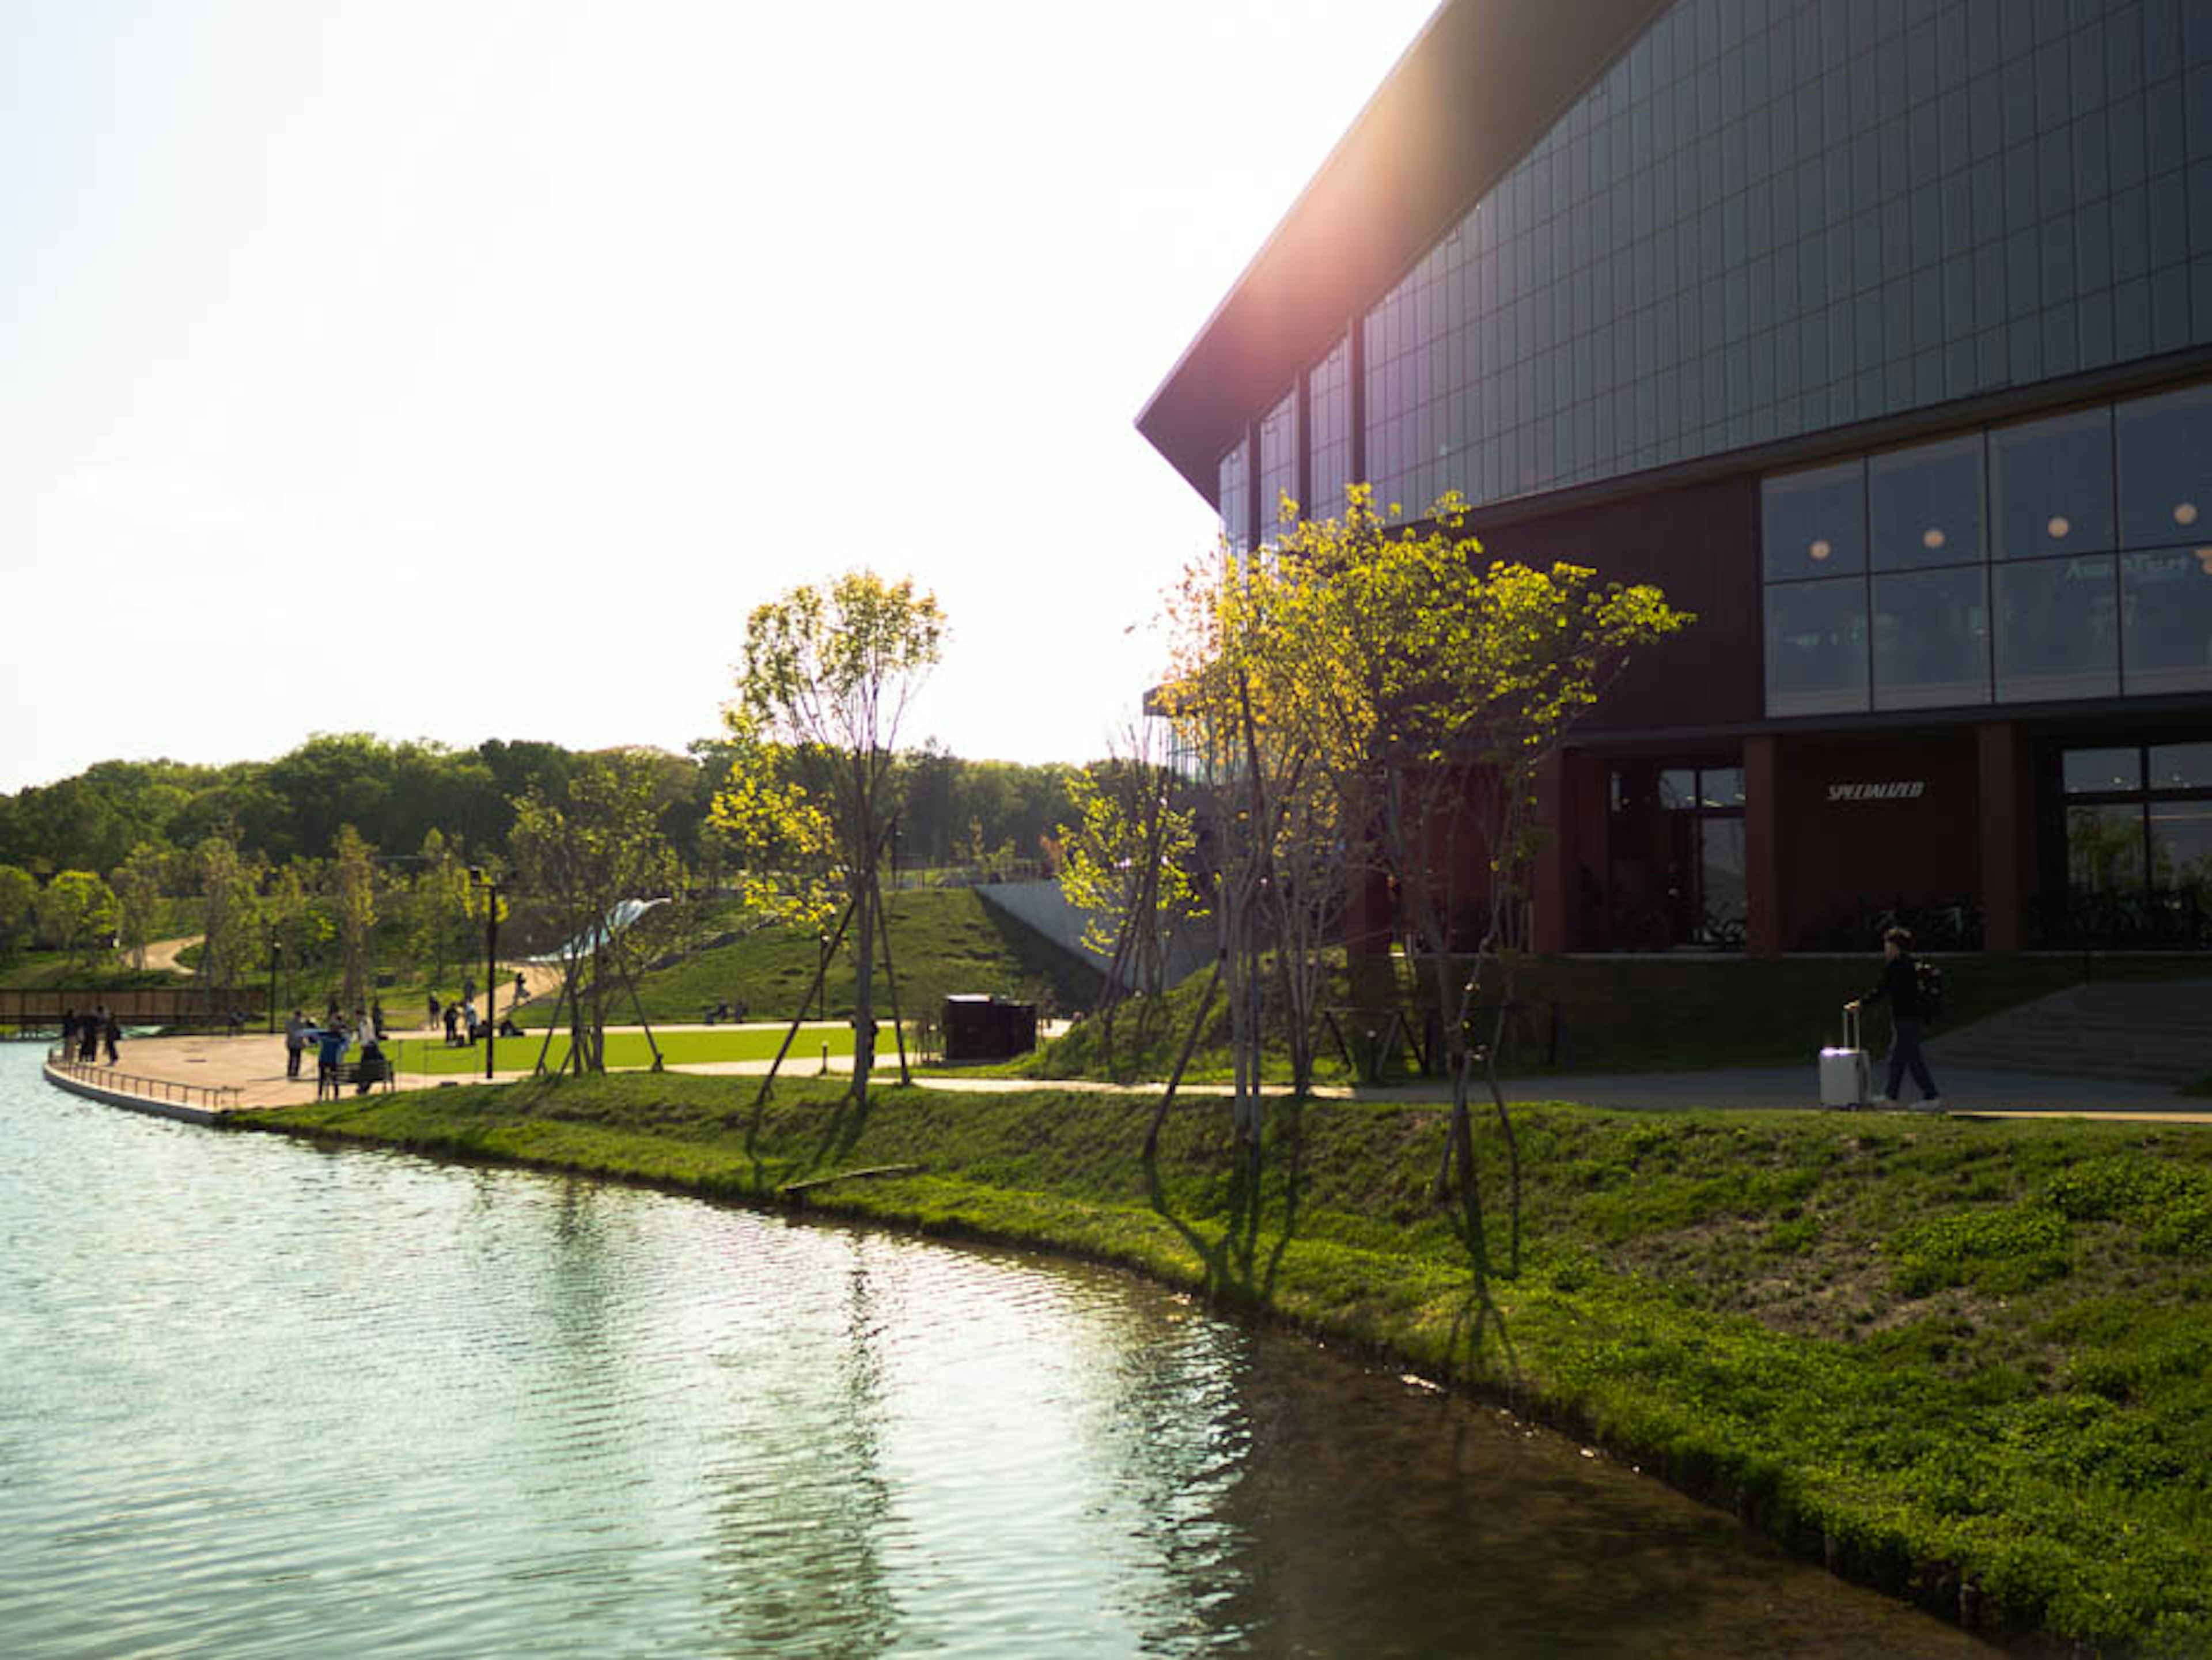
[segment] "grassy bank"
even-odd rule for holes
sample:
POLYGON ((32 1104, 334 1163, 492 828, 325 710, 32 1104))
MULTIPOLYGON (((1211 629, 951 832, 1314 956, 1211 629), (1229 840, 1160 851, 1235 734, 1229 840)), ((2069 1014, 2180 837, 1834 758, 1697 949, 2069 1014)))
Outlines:
MULTIPOLYGON (((1232 1176, 1221 1104, 1178 1110, 1153 1165, 1139 1157, 1150 1099, 1039 1090, 1006 1097, 891 1089, 859 1114, 825 1085, 790 1084, 759 1111, 743 1080, 635 1076, 354 1100, 267 1116, 290 1128, 636 1178, 747 1202, 793 1202, 933 1231, 1002 1239, 1105 1258, 1446 1374, 1591 1437, 1855 1578, 1993 1629, 2045 1632, 2100 1649, 2205 1653, 2212 1639, 2212 1133, 2185 1127, 1751 1113, 1644 1116, 1539 1108, 1517 1117, 1525 1172, 1519 1269, 1478 1277, 1455 1223, 1430 1195, 1443 1125, 1435 1108, 1350 1103, 1274 1106, 1267 1164, 1256 1183, 1232 1176), (913 1172, 851 1177, 781 1195, 786 1184, 911 1164, 913 1172)), ((1511 1268, 1495 1128, 1483 1148, 1496 1267, 1511 1268)))

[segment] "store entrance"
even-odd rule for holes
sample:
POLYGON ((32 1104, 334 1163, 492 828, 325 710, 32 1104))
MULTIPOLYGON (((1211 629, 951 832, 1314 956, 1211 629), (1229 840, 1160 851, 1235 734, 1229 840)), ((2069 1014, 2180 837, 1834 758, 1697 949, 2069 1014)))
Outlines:
POLYGON ((1616 950, 1741 949, 1744 941, 1745 895, 1744 781, 1741 767, 1627 763, 1612 768, 1609 794, 1611 944, 1616 950))

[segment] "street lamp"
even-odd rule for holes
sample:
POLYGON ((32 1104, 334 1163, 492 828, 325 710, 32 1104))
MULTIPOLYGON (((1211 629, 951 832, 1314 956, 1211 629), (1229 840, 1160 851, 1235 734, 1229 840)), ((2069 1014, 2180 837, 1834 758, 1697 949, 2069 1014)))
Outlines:
POLYGON ((495 1012, 496 995, 496 942, 500 898, 506 885, 487 877, 482 867, 470 866, 469 874, 471 885, 483 891, 486 906, 487 950, 485 1043, 485 1080, 493 1081, 496 1033, 495 1012))
POLYGON ((269 1031, 272 1034, 277 1030, 277 981, 279 964, 283 950, 280 936, 272 929, 270 938, 269 1031))

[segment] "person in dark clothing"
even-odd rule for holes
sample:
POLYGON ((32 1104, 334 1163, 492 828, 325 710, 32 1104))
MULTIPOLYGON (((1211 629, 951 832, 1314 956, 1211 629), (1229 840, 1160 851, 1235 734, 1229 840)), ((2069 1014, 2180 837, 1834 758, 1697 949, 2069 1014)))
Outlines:
POLYGON ((101 1031, 106 1059, 112 1067, 119 1060, 118 1048, 120 1031, 118 1018, 112 1010, 106 1014, 101 1031))
POLYGON ((61 1051, 64 1058, 68 1059, 74 1055, 78 1031, 78 1018, 71 1006, 64 1010, 61 1025, 61 1051))
POLYGON ((340 1023, 331 1022, 314 1033, 317 1043, 319 1067, 316 1100, 337 1098, 340 1093, 339 1068, 349 1044, 348 1034, 340 1023))
POLYGON ((79 1043, 77 1058, 81 1062, 90 1064, 98 1061, 100 1038, 105 1022, 104 1006, 81 1019, 79 1025, 79 1043))
POLYGON ((460 1013, 458 1005, 449 1004, 444 1008, 443 1018, 446 1045, 449 1047, 459 1046, 458 1031, 460 1013))
POLYGON ((1909 929, 1896 926, 1885 932, 1883 945, 1885 961, 1881 977, 1876 987, 1847 1006, 1855 1010, 1865 1004, 1887 1000, 1894 1030, 1885 1094, 1880 1104, 1899 1105, 1899 1092, 1908 1068, 1923 1098, 1918 1104, 1923 1110, 1942 1110, 1942 1101, 1920 1046, 1924 1016, 1911 950, 1912 936, 1909 929))

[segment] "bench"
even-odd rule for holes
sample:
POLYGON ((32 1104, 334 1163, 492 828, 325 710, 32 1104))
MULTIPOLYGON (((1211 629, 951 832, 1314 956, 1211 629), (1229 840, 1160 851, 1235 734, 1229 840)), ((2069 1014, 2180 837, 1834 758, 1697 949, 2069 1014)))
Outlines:
MULTIPOLYGON (((339 1061, 337 1070, 337 1089, 342 1095, 349 1087, 360 1093, 380 1083, 387 1092, 395 1088, 394 1070, 388 1057, 380 1055, 374 1057, 363 1057, 339 1061)), ((319 1079, 319 1098, 321 1085, 319 1079)))

